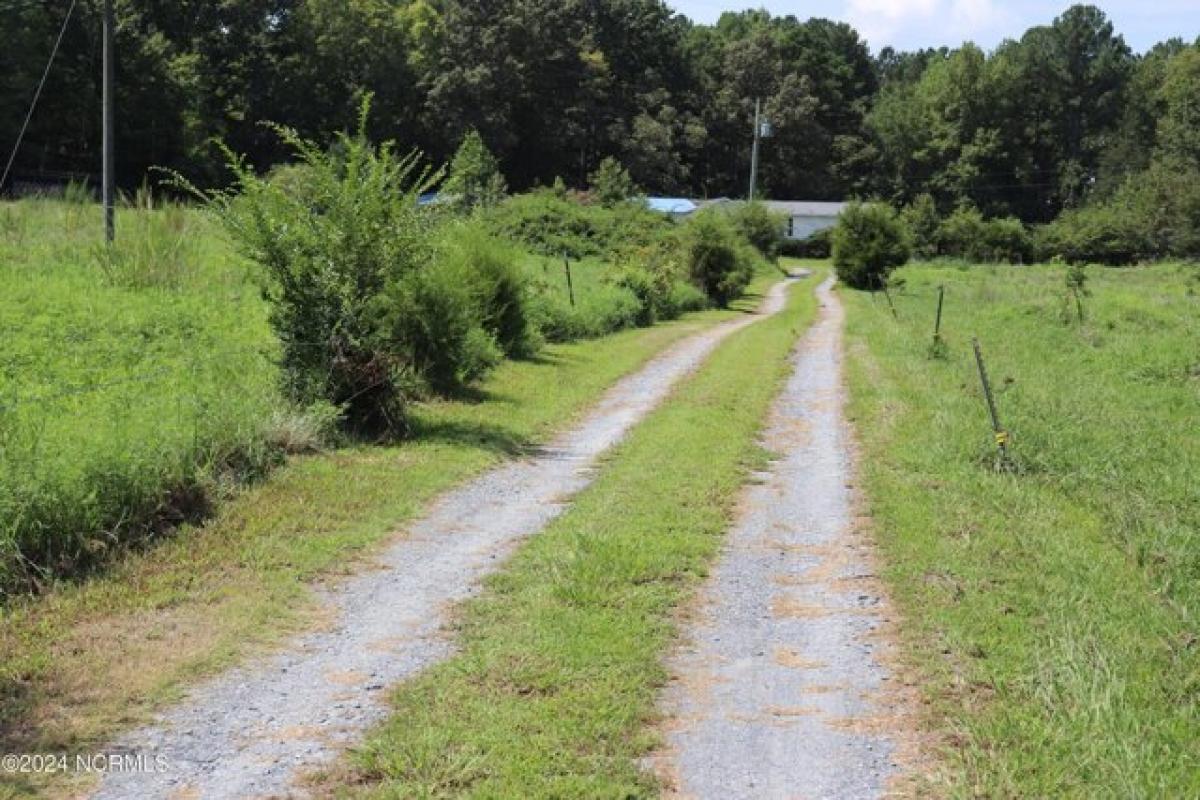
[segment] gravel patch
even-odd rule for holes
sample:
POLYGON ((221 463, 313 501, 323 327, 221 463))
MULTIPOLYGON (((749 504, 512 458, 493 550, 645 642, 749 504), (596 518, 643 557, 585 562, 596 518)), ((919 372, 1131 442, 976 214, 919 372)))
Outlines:
POLYGON ((674 679, 664 694, 668 748, 648 761, 678 795, 699 798, 875 798, 885 794, 887 781, 896 771, 895 725, 884 690, 891 677, 878 656, 887 643, 877 634, 886 618, 886 601, 873 576, 868 546, 854 531, 850 442, 844 418, 841 373, 842 308, 829 280, 819 288, 820 316, 793 355, 794 371, 773 409, 763 443, 780 457, 745 490, 720 561, 703 589, 681 646, 670 660, 674 679))
POLYGON ((614 386, 581 423, 529 457, 502 465, 438 499, 424 516, 377 558, 378 565, 325 592, 331 625, 298 638, 276 655, 233 670, 194 690, 182 704, 161 714, 154 724, 119 738, 114 749, 140 755, 145 763, 166 763, 163 772, 109 773, 93 796, 105 799, 299 797, 307 794, 294 780, 303 773, 327 763, 387 714, 386 688, 451 654, 453 645, 442 629, 451 606, 477 592, 480 579, 498 567, 523 538, 536 533, 565 509, 570 497, 591 483, 596 458, 611 447, 668 395, 674 385, 703 362, 720 342, 738 330, 784 308, 787 281, 772 287, 757 313, 722 324, 681 341, 614 386))

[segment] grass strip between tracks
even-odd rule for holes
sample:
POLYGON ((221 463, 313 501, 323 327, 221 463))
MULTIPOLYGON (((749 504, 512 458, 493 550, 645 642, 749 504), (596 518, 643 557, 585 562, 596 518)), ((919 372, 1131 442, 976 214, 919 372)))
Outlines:
POLYGON ((324 791, 387 797, 639 797, 655 790, 654 779, 638 767, 638 759, 654 745, 655 701, 666 675, 662 660, 675 635, 674 615, 712 563, 729 524, 740 487, 753 469, 764 465, 768 455, 756 441, 765 416, 788 371, 788 355, 815 315, 814 278, 793 285, 786 310, 733 335, 608 457, 596 482, 580 494, 566 513, 524 545, 501 571, 490 579, 482 596, 466 603, 457 618, 461 653, 398 688, 393 697, 395 715, 371 735, 350 764, 318 778, 324 791))

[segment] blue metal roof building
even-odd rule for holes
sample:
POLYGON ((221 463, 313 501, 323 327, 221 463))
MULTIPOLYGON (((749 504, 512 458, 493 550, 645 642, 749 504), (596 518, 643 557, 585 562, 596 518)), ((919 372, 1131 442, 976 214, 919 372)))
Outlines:
POLYGON ((694 212, 698 209, 697 204, 691 200, 684 198, 652 197, 646 197, 646 204, 651 210, 675 216, 685 216, 694 212))

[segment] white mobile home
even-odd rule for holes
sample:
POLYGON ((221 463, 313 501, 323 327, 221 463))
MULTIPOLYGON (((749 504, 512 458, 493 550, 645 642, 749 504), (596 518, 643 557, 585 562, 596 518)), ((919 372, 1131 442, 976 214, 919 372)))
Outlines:
POLYGON ((786 233, 787 238, 795 240, 804 240, 821 231, 835 226, 839 215, 847 204, 839 202, 775 201, 765 201, 765 205, 772 211, 787 218, 786 233))

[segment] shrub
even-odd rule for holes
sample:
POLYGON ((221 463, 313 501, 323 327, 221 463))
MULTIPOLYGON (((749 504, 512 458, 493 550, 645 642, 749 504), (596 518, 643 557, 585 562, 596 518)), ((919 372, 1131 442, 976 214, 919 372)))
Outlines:
POLYGON ((1053 222, 1041 228, 1037 237, 1037 248, 1040 256, 1047 260, 1059 258, 1071 264, 1090 263, 1118 266, 1134 264, 1153 252, 1149 236, 1141 221, 1127 209, 1111 204, 1086 207, 1066 212, 1053 222))
POLYGON ((478 222, 449 224, 443 232, 437 258, 455 274, 462 276, 470 288, 484 329, 490 333, 503 352, 510 357, 527 357, 536 353, 540 345, 540 337, 530 312, 531 284, 521 265, 524 254, 511 244, 490 234, 478 222))
POLYGON ((978 210, 968 206, 958 209, 938 226, 936 234, 937 245, 936 251, 942 255, 983 263, 1025 263, 1031 259, 1033 254, 1032 240, 1021 221, 1012 218, 985 220, 978 210))
POLYGON ((202 195, 247 257, 262 269, 270 323, 281 341, 286 390, 302 407, 324 399, 342 409, 348 426, 364 432, 395 434, 405 429, 404 406, 409 397, 427 388, 448 389, 477 377, 497 360, 497 344, 483 325, 480 309, 460 268, 437 264, 435 242, 436 210, 418 205, 418 197, 441 176, 422 166, 416 153, 399 158, 388 144, 376 149, 364 136, 369 105, 364 102, 357 135, 340 134, 328 152, 283 126, 273 128, 304 165, 301 194, 281 182, 260 179, 242 159, 229 153, 229 165, 235 176, 234 190, 202 195))
POLYGON ((478 298, 473 295, 474 280, 463 261, 438 262, 394 277, 371 302, 376 338, 403 353, 404 358, 391 380, 410 394, 418 394, 430 389, 441 392, 455 391, 479 378, 498 363, 502 354, 493 336, 482 327, 478 298))
POLYGON ((647 246, 670 232, 673 226, 670 220, 636 203, 621 203, 610 208, 597 205, 585 205, 569 195, 561 196, 552 190, 539 190, 528 194, 510 197, 487 215, 487 223, 492 231, 526 247, 534 253, 551 257, 566 256, 574 260, 598 256, 612 256, 615 251, 633 246, 647 246))
POLYGON ((577 292, 577 303, 573 307, 559 288, 544 280, 537 282, 532 312, 539 329, 548 341, 559 342, 598 337, 620 330, 637 326, 641 311, 641 302, 628 288, 610 283, 599 282, 585 292, 577 292))
POLYGON ((626 288, 636 296, 641 306, 637 322, 644 327, 660 320, 673 319, 688 311, 704 308, 708 303, 706 296, 699 289, 687 282, 682 250, 677 237, 665 237, 652 245, 628 249, 618 257, 618 271, 612 280, 617 285, 626 288))
POLYGON ((605 234, 599 222, 599 216, 570 199, 551 190, 538 190, 526 194, 509 197, 487 215, 487 223, 494 232, 521 244, 537 254, 552 257, 566 256, 575 260, 601 254, 606 247, 605 234))
POLYGON ((839 278, 852 288, 873 289, 881 286, 891 271, 907 262, 911 254, 911 247, 906 229, 895 211, 887 205, 852 203, 842 213, 832 235, 832 255, 839 278))
POLYGON ((772 213, 764 203, 756 201, 740 204, 729 214, 740 235, 756 248, 762 256, 772 261, 778 258, 784 237, 783 233, 786 223, 784 216, 772 213))
POLYGON ((682 258, 692 282, 704 292, 708 298, 721 307, 725 307, 742 293, 753 277, 756 259, 754 251, 739 235, 728 216, 716 209, 705 209, 690 218, 681 233, 682 258))

